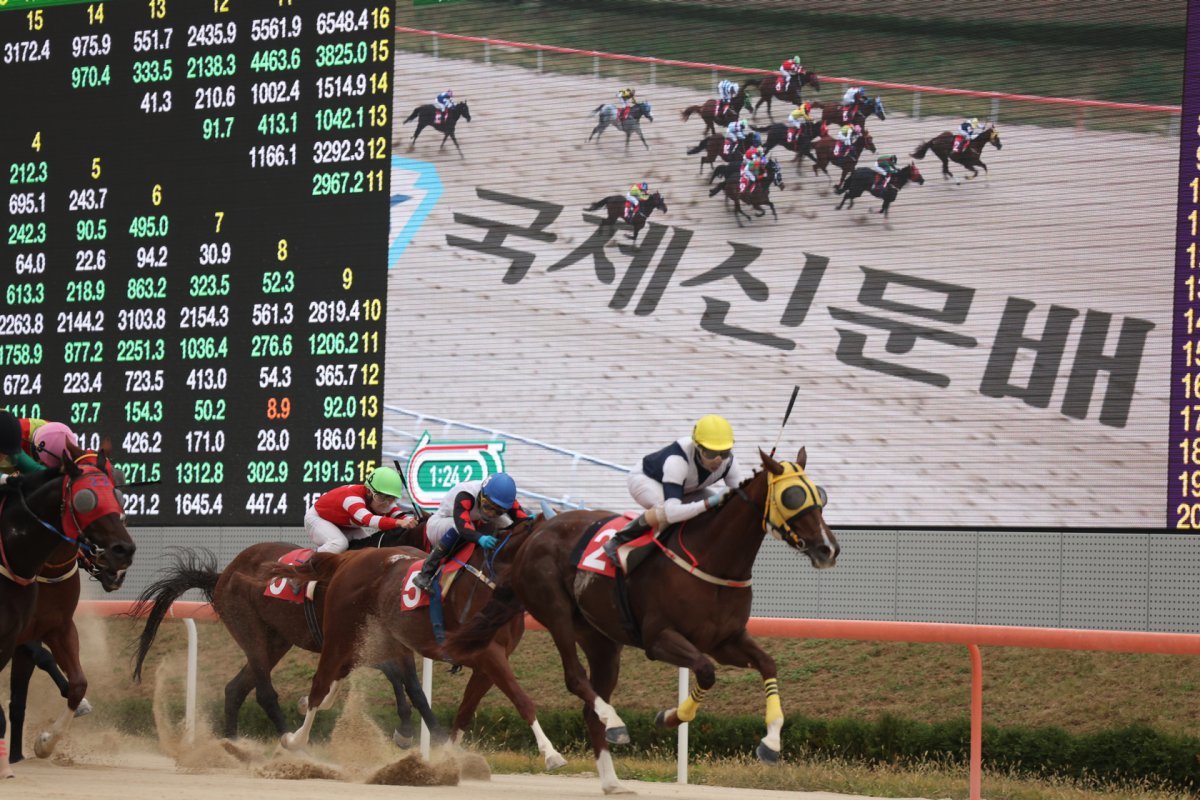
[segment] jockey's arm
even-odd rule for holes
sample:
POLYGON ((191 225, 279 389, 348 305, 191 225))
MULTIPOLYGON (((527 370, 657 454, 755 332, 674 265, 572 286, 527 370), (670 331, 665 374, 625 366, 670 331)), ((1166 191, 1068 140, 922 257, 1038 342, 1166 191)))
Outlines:
POLYGON ((453 505, 453 521, 458 536, 465 541, 476 542, 482 534, 477 530, 470 516, 471 512, 475 507, 476 499, 472 493, 463 491, 456 496, 453 505))
POLYGON ((27 475, 41 472, 47 468, 22 450, 12 459, 19 474, 27 475))
POLYGON ((374 514, 367 505, 365 499, 351 494, 343 502, 343 507, 356 525, 366 528, 375 528, 381 530, 390 530, 400 527, 400 520, 392 517, 374 514))
POLYGON ((515 500, 510 510, 506 512, 507 516, 513 521, 509 527, 517 524, 521 521, 531 519, 533 515, 529 514, 529 512, 520 505, 519 501, 515 500))
POLYGON ((664 500, 662 506, 662 513, 669 525, 693 518, 705 510, 706 505, 703 499, 687 503, 683 502, 684 494, 684 484, 688 471, 687 463, 681 458, 671 457, 663 464, 663 480, 664 500))
POLYGON ((723 480, 726 485, 731 488, 736 488, 744 481, 744 476, 734 456, 731 456, 729 465, 723 480))

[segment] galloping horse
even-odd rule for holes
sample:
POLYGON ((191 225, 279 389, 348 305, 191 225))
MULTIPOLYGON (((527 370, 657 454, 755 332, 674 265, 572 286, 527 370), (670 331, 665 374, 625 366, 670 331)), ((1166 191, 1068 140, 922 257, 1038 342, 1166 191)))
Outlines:
POLYGON ((834 567, 840 545, 822 517, 826 494, 805 474, 806 452, 801 449, 795 463, 779 462, 760 452, 764 469, 746 481, 719 506, 658 536, 656 547, 633 572, 614 581, 604 575, 578 569, 582 545, 589 563, 608 558, 597 546, 613 534, 595 532, 614 515, 600 511, 569 511, 549 519, 519 548, 507 580, 472 623, 448 638, 450 656, 461 659, 490 642, 495 633, 527 610, 550 631, 562 661, 567 688, 585 703, 584 714, 604 793, 627 792, 617 778, 607 743, 628 744, 628 730, 609 701, 618 679, 621 649, 625 644, 642 648, 648 657, 693 670, 698 685, 685 702, 658 715, 658 724, 671 727, 693 719, 704 694, 715 684, 715 669, 707 655, 726 665, 757 668, 765 683, 767 732, 756 752, 769 764, 778 761, 783 720, 774 661, 745 631, 751 608, 751 571, 766 532, 807 556, 814 568, 834 567), (582 648, 591 669, 590 680, 577 656, 577 645, 582 648))
POLYGON ((615 125, 624 132, 626 137, 625 146, 628 150, 631 134, 636 132, 645 147, 650 149, 640 128, 640 119, 644 117, 653 123, 652 108, 650 102, 638 102, 632 106, 628 115, 623 119, 619 120, 619 113, 615 105, 608 103, 596 107, 589 116, 599 114, 599 121, 587 138, 588 143, 595 137, 598 145, 600 136, 608 126, 615 125))
POLYGON ((404 125, 416 118, 418 122, 417 127, 410 141, 409 153, 415 148, 415 142, 424 128, 431 127, 444 134, 439 151, 443 150, 447 138, 453 142, 461 157, 464 157, 455 135, 455 127, 460 118, 470 122, 471 117, 466 100, 455 103, 454 107, 443 114, 432 104, 419 105, 404 121, 404 125), (443 118, 437 119, 440 113, 443 118))
POLYGON ((732 170, 732 177, 724 177, 728 168, 723 165, 716 170, 724 173, 723 178, 709 193, 710 197, 724 191, 727 200, 733 200, 733 209, 738 225, 742 227, 741 217, 745 216, 748 220, 752 218, 741 209, 742 202, 751 205, 759 218, 765 214, 764 205, 768 207, 776 221, 778 216, 774 205, 769 198, 771 184, 783 189, 782 171, 777 161, 771 159, 766 162, 765 174, 745 192, 741 190, 738 170, 732 170))
MULTIPOLYGON (((325 586, 325 611, 329 624, 321 657, 308 694, 306 718, 298 731, 282 736, 282 745, 289 749, 305 748, 317 710, 328 709, 337 682, 345 677, 357 663, 359 641, 370 619, 375 620, 390 652, 415 651, 433 660, 446 657, 435 635, 428 606, 420 607, 425 595, 412 583, 425 553, 409 548, 363 550, 337 555, 316 554, 305 564, 297 567, 271 566, 269 574, 290 579, 316 580, 325 586)), ((531 728, 549 771, 567 764, 542 731, 533 702, 517 681, 508 660, 524 633, 524 618, 517 617, 494 629, 487 643, 455 662, 472 670, 449 736, 450 744, 458 745, 482 697, 494 685, 499 686, 531 728)), ((445 564, 466 563, 443 597, 444 627, 449 635, 473 619, 490 600, 495 585, 492 570, 506 570, 516 549, 541 523, 541 517, 518 523, 502 540, 494 552, 486 554, 480 546, 468 545, 469 555, 460 552, 445 564)))
POLYGON ((867 191, 883 200, 881 211, 887 218, 889 206, 896 200, 899 191, 910 181, 920 184, 924 184, 924 179, 916 165, 910 164, 897 172, 883 190, 876 188, 876 180, 880 175, 869 168, 857 169, 843 185, 834 189, 835 193, 844 194, 842 200, 835 208, 840 210, 848 199, 852 208, 855 199, 867 191))
POLYGON ((750 84, 749 80, 741 86, 725 110, 721 113, 717 114, 718 100, 712 98, 701 105, 693 105, 686 108, 681 114, 683 121, 687 122, 694 113, 699 113, 706 126, 705 131, 706 135, 713 135, 718 127, 724 127, 738 119, 742 109, 751 107, 746 89, 750 84))
POLYGON ((781 145, 786 149, 797 154, 797 158, 802 160, 805 156, 815 161, 812 151, 812 144, 816 136, 817 122, 805 123, 800 129, 793 129, 782 123, 774 123, 768 126, 753 126, 754 131, 767 134, 763 148, 764 152, 768 153, 775 147, 781 145))
POLYGON ((729 163, 740 162, 747 147, 760 145, 762 141, 758 133, 753 133, 744 140, 735 142, 727 153, 725 145, 729 141, 722 135, 714 135, 702 139, 698 145, 686 151, 689 156, 704 152, 700 160, 700 173, 706 164, 713 165, 719 157, 729 163))
MULTIPOLYGON (((318 585, 313 600, 299 603, 266 596, 267 582, 262 579, 262 570, 296 548, 294 544, 278 542, 255 544, 239 553, 223 570, 218 570, 213 556, 182 549, 164 576, 141 592, 134 616, 149 608, 148 618, 140 636, 133 679, 140 680, 144 662, 160 625, 176 599, 191 588, 200 590, 218 613, 220 619, 246 656, 246 663, 225 687, 225 738, 236 739, 240 708, 253 688, 258 703, 281 736, 288 730, 270 674, 286 653, 296 646, 311 652, 321 652, 326 624, 323 586, 318 585)), ((400 747, 410 747, 413 733, 410 708, 403 695, 407 694, 432 733, 440 730, 418 680, 411 652, 405 657, 378 665, 393 686, 400 725, 393 733, 393 741, 400 747)), ((423 545, 424 528, 424 523, 412 529, 385 532, 377 543, 387 546, 423 545)), ((353 549, 366 549, 364 545, 377 537, 351 542, 353 549)))
POLYGON ((926 142, 922 142, 912 154, 913 158, 922 159, 929 149, 942 161, 943 177, 949 179, 952 175, 948 168, 948 160, 952 160, 972 171, 967 179, 972 179, 978 176, 977 167, 982 167, 986 174, 988 167, 980 160, 984 145, 990 143, 999 150, 1002 146, 998 130, 994 127, 989 127, 974 138, 957 153, 952 152, 955 134, 947 131, 926 142))
MULTIPOLYGON (((40 587, 36 578, 57 553, 82 549, 93 565, 94 573, 108 589, 119 587, 137 549, 124 525, 124 515, 104 453, 97 456, 94 464, 78 464, 65 452, 62 471, 48 471, 27 479, 23 488, 5 493, 0 512, 0 670, 7 666, 35 615, 40 587)), ((53 725, 53 731, 64 731, 86 691, 86 680, 78 663, 78 640, 73 628, 50 642, 51 652, 71 677, 68 693, 68 708, 53 725)), ((6 745, 0 748, 0 778, 13 777, 6 745)), ((7 720, 0 708, 0 740, 7 734, 7 720)))
POLYGON ((760 97, 755 105, 752 113, 756 115, 759 107, 766 102, 768 117, 772 116, 771 105, 773 98, 777 97, 782 100, 797 105, 802 104, 801 89, 806 84, 810 84, 815 90, 820 91, 820 81, 815 71, 804 69, 788 83, 788 87, 784 92, 780 93, 777 88, 777 82, 782 77, 778 75, 773 75, 762 78, 758 83, 760 97))
POLYGON ((876 147, 870 134, 865 132, 857 139, 848 151, 843 150, 842 154, 834 158, 834 152, 837 141, 831 138, 823 137, 817 140, 813 146, 816 158, 813 167, 813 175, 823 171, 832 182, 827 166, 832 163, 842 169, 842 174, 837 182, 837 186, 842 186, 847 177, 852 173, 864 149, 876 153, 876 147))
POLYGON ((883 98, 877 96, 849 107, 831 104, 827 105, 821 104, 822 115, 818 123, 820 135, 827 135, 828 128, 832 127, 836 128, 846 124, 857 124, 865 127, 868 118, 873 115, 882 121, 886 119, 886 115, 883 98))
MULTIPOLYGON (((656 192, 640 202, 631 219, 627 221, 634 233, 626 235, 636 242, 640 230, 645 226, 648 216, 655 210, 659 210, 666 214, 667 206, 660 193, 656 192)), ((611 195, 583 208, 587 211, 596 211, 603 207, 607 214, 607 219, 600 224, 610 226, 615 229, 616 222, 624 219, 625 197, 621 195, 611 195)))

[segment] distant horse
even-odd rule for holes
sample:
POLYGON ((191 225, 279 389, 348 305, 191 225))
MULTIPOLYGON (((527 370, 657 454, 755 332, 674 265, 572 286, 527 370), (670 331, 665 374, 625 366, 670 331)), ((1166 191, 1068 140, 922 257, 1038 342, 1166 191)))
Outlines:
MULTIPOLYGON (((326 618, 337 622, 329 625, 318 665, 308 693, 306 717, 300 729, 281 738, 287 749, 305 748, 317 711, 327 709, 338 681, 346 677, 358 661, 358 643, 369 621, 374 621, 386 648, 393 652, 415 651, 430 659, 444 659, 445 653, 434 634, 429 607, 419 605, 424 595, 412 582, 426 553, 408 548, 357 551, 338 555, 317 554, 305 564, 297 567, 271 566, 270 575, 316 581, 325 586, 326 618)), ((455 662, 472 670, 449 736, 450 744, 458 745, 483 695, 496 684, 531 727, 548 771, 567 764, 543 732, 537 720, 535 705, 516 679, 508 660, 524 633, 524 619, 517 616, 496 627, 488 641, 455 662)), ((472 544, 452 557, 466 563, 442 598, 445 630, 448 636, 471 621, 490 600, 495 584, 493 570, 506 571, 517 548, 544 521, 540 517, 518 523, 504 536, 495 550, 489 553, 472 544)))
POLYGON ((416 141, 423 129, 430 127, 444 134, 439 151, 444 150, 444 146, 447 139, 451 140, 459 153, 460 157, 464 157, 455 135, 455 127, 460 118, 470 123, 471 117, 466 100, 457 102, 448 112, 439 112, 434 104, 419 105, 402 123, 406 124, 416 118, 418 123, 409 145, 408 152, 414 151, 416 141))
POLYGON ((756 751, 766 763, 778 762, 783 721, 775 662, 745 631, 751 608, 751 571, 766 533, 781 539, 818 569, 834 566, 840 548, 823 517, 826 494, 805 473, 806 453, 801 449, 795 463, 779 462, 761 452, 763 468, 715 508, 657 535, 657 543, 633 573, 617 579, 577 568, 583 547, 590 565, 608 565, 607 557, 597 545, 612 535, 595 533, 614 514, 602 511, 568 511, 550 519, 518 549, 511 572, 485 608, 466 626, 448 637, 447 648, 453 658, 463 658, 487 645, 496 632, 527 611, 550 631, 562 661, 567 688, 580 698, 604 794, 628 791, 617 779, 608 745, 629 743, 628 729, 610 703, 618 678, 622 646, 641 647, 649 658, 694 671, 697 685, 686 702, 658 714, 657 724, 669 727, 694 719, 701 700, 716 681, 715 669, 707 655, 726 665, 757 668, 765 683, 767 732, 756 751), (590 679, 576 653, 581 647, 591 670, 590 679))
POLYGON ((585 211, 594 211, 604 208, 607 214, 607 219, 600 224, 615 227, 617 221, 627 221, 634 232, 626 235, 636 242, 638 234, 645 225, 649 215, 657 209, 667 214, 667 206, 660 193, 656 192, 639 203, 630 220, 624 220, 624 212, 626 201, 624 195, 610 195, 584 208, 585 211))
POLYGON ((754 131, 767 134, 763 148, 764 152, 769 153, 774 147, 782 145, 786 149, 797 154, 797 159, 801 160, 806 157, 815 161, 812 151, 812 144, 816 136, 817 122, 806 123, 799 128, 792 128, 782 123, 774 123, 768 126, 753 126, 754 131))
POLYGON ((957 153, 952 152, 955 134, 947 131, 926 142, 921 143, 912 154, 913 158, 922 159, 930 149, 942 162, 943 177, 949 179, 952 175, 948 168, 948 161, 951 160, 969 169, 973 173, 966 178, 972 179, 978 176, 977 167, 982 167, 986 174, 988 167, 980 160, 984 145, 990 143, 999 150, 1002 146, 998 130, 994 127, 989 127, 974 138, 957 153))
POLYGON ((714 135, 702 139, 698 145, 686 151, 688 155, 693 155, 703 152, 700 162, 700 173, 705 165, 713 165, 719 157, 727 162, 740 162, 747 147, 760 145, 762 140, 758 133, 752 133, 743 140, 739 141, 726 139, 723 135, 714 135), (730 147, 725 147, 728 142, 730 147))
POLYGON ((768 207, 776 221, 778 217, 774 204, 769 199, 770 188, 773 185, 783 190, 782 172, 777 161, 771 159, 766 162, 765 174, 746 191, 741 190, 739 171, 734 170, 731 177, 725 178, 709 191, 710 198, 724 191, 727 200, 733 200, 733 212, 740 228, 742 226, 741 217, 745 216, 748 220, 753 219, 741 209, 742 202, 751 205, 759 218, 765 214, 764 206, 768 207))
MULTIPOLYGON (((330 623, 324 613, 325 587, 318 585, 313 600, 298 603, 267 596, 268 583, 261 578, 262 570, 296 548, 294 544, 275 542, 254 544, 240 553, 221 571, 211 553, 180 549, 171 568, 139 595, 135 616, 148 609, 147 621, 140 636, 135 663, 134 680, 140 680, 144 663, 161 623, 176 600, 188 590, 199 589, 218 614, 219 618, 246 656, 246 663, 225 687, 224 737, 237 739, 239 711, 253 688, 257 701, 280 735, 288 730, 270 674, 285 654, 295 647, 320 653, 325 632, 330 623)), ((392 685, 400 724, 393 734, 393 740, 399 747, 411 747, 413 732, 411 709, 403 697, 406 693, 432 733, 441 730, 430 709, 416 673, 411 653, 378 666, 392 685)), ((410 530, 396 529, 368 539, 351 542, 353 549, 366 549, 365 543, 382 541, 384 546, 423 545, 424 524, 410 530)))
POLYGON ((864 149, 876 153, 876 147, 870 134, 865 132, 857 139, 847 152, 843 147, 841 154, 835 158, 834 152, 837 141, 831 138, 825 137, 818 139, 814 144, 815 162, 813 166, 813 175, 822 172, 832 181, 827 168, 830 163, 842 169, 842 174, 837 182, 837 186, 842 186, 847 177, 853 172, 864 149))
MULTIPOLYGON (((18 638, 18 645, 38 639, 49 647, 56 663, 66 674, 68 698, 76 686, 81 700, 86 694, 87 682, 79 656, 79 641, 74 616, 81 591, 80 566, 96 578, 108 593, 120 589, 125 573, 101 569, 92 556, 78 544, 64 539, 60 541, 36 579, 39 586, 34 614, 18 638)), ((24 759, 23 734, 28 686, 35 666, 30 653, 18 650, 12 661, 10 705, 9 710, 12 732, 9 738, 9 756, 12 764, 24 759)), ((51 755, 74 716, 75 709, 68 703, 71 714, 61 714, 52 730, 42 732, 35 740, 35 754, 42 759, 51 755)), ((87 452, 67 442, 67 454, 76 464, 100 464, 100 454, 87 452)), ((112 478, 118 490, 124 479, 119 470, 112 470, 112 478)))
POLYGON ((896 200, 899 191, 910 181, 920 184, 924 184, 924 179, 916 165, 910 164, 897 172, 887 184, 886 189, 879 189, 883 182, 876 179, 883 177, 869 168, 857 169, 842 187, 835 187, 835 193, 845 194, 836 208, 840 210, 848 199, 852 208, 855 199, 867 191, 883 200, 881 211, 886 219, 890 205, 896 200))
POLYGON ((753 109, 753 114, 757 114, 759 108, 766 102, 768 117, 772 116, 771 106, 773 98, 778 98, 783 101, 798 105, 802 103, 801 90, 805 84, 811 85, 814 90, 820 91, 820 81, 815 71, 805 69, 788 83, 787 89, 781 92, 777 83, 782 81, 782 76, 776 75, 767 76, 758 81, 758 86, 760 97, 753 109))
POLYGON ((743 108, 749 109, 751 105, 745 89, 752 83, 748 81, 741 86, 728 105, 718 114, 717 109, 719 100, 711 99, 700 105, 693 105, 686 108, 681 114, 683 121, 688 121, 693 114, 699 113, 706 126, 705 131, 706 135, 715 134, 718 127, 722 128, 737 120, 743 108))
MULTIPOLYGON (((36 578, 57 553, 81 548, 92 562, 95 573, 106 587, 118 588, 137 550, 124 524, 124 515, 105 454, 100 453, 93 464, 78 464, 66 453, 61 471, 48 471, 27 479, 25 486, 5 493, 0 514, 0 670, 7 666, 37 610, 40 585, 36 578)), ((52 729, 59 732, 67 727, 87 688, 78 662, 76 637, 74 655, 61 639, 50 648, 56 659, 72 676, 68 692, 68 707, 52 729)), ((13 776, 6 747, 0 750, 0 779, 13 776)), ((7 719, 0 708, 0 740, 7 734, 7 719)))
POLYGON ((822 113, 819 123, 819 135, 826 135, 829 128, 837 129, 846 124, 857 124, 865 127, 868 118, 873 115, 882 121, 886 119, 886 115, 883 98, 877 96, 851 106, 845 106, 830 104, 821 106, 822 113))
POLYGON ((588 143, 595 137, 598 145, 600 136, 607 127, 614 125, 624 132, 626 137, 625 146, 628 150, 631 135, 636 132, 645 147, 649 148, 640 127, 640 119, 644 118, 653 123, 652 108, 650 103, 643 101, 634 104, 625 118, 618 121, 620 115, 615 105, 608 103, 596 107, 589 116, 599 114, 599 121, 588 136, 588 143))

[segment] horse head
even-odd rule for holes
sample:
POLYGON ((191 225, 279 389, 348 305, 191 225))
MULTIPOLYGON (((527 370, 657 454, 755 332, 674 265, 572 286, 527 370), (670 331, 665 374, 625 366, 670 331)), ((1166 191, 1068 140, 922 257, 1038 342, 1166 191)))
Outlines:
POLYGON ((870 134, 864 130, 861 140, 863 148, 864 148, 872 152, 877 152, 876 147, 870 134))
POLYGON ((877 96, 867 101, 865 108, 868 115, 872 113, 882 121, 886 119, 885 115, 884 102, 881 96, 877 96))
POLYGON ((635 119, 643 116, 651 122, 653 122, 652 109, 651 103, 648 101, 642 101, 635 104, 632 111, 632 115, 635 119))
MULTIPOLYGON (((102 449, 95 457, 95 465, 81 464, 68 452, 62 453, 62 468, 65 480, 61 489, 61 522, 66 536, 77 541, 84 567, 110 592, 120 588, 133 558, 136 547, 126 527, 121 495, 116 486, 124 480, 119 470, 113 469, 102 449)), ((51 516, 57 516, 59 505, 54 503, 51 516)), ((56 481, 49 484, 57 488, 61 485, 56 481)))
POLYGON ((900 171, 901 174, 905 174, 906 178, 918 184, 923 184, 925 181, 917 165, 911 163, 900 171))
POLYGON ((467 121, 470 122, 471 118, 467 102, 465 100, 455 103, 454 111, 458 111, 460 116, 467 121))
POLYGON ((660 210, 665 214, 667 211, 667 205, 660 192, 654 192, 650 197, 650 207, 656 209, 660 210))
POLYGON ((994 127, 990 127, 988 133, 989 141, 999 150, 1002 146, 1000 136, 997 129, 994 127))
POLYGON ((770 181, 778 188, 782 190, 784 186, 782 174, 782 170, 778 162, 774 159, 768 159, 766 166, 766 171, 770 181))
POLYGON ((819 79, 816 72, 808 69, 805 69, 800 72, 798 85, 803 86, 806 82, 814 88, 812 89, 819 91, 821 87, 819 79))
POLYGON ((823 519, 823 509, 828 502, 825 490, 812 482, 805 472, 806 450, 801 447, 795 462, 779 462, 760 450, 760 455, 767 477, 768 487, 763 525, 764 530, 782 541, 795 550, 808 556, 813 567, 819 569, 835 566, 840 547, 833 533, 823 519))

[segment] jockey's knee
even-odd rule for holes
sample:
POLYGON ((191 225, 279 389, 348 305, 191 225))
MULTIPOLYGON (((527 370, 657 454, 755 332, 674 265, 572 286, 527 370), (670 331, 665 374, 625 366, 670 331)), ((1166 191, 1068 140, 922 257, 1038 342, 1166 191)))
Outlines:
POLYGON ((443 534, 439 542, 440 545, 447 550, 452 550, 455 546, 458 540, 458 535, 456 530, 450 530, 443 534))

